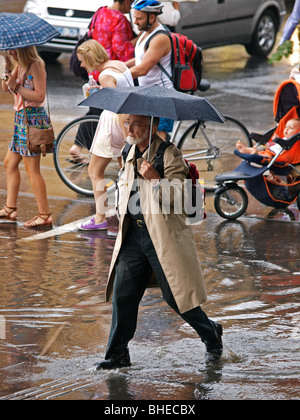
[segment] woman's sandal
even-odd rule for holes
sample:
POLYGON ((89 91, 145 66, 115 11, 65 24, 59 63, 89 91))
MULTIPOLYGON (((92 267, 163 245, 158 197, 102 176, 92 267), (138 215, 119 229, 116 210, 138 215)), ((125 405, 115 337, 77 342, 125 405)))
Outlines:
POLYGON ((24 224, 24 227, 31 228, 44 227, 42 226, 52 225, 53 222, 51 217, 52 213, 44 214, 39 213, 38 216, 36 216, 32 219, 24 224), (37 223, 37 219, 39 219, 39 218, 43 220, 43 222, 41 223, 37 223))
POLYGON ((2 216, 0 216, 0 220, 6 220, 11 222, 15 222, 17 221, 17 217, 11 217, 12 214, 17 212, 17 207, 10 207, 6 205, 2 209, 6 214, 2 216))

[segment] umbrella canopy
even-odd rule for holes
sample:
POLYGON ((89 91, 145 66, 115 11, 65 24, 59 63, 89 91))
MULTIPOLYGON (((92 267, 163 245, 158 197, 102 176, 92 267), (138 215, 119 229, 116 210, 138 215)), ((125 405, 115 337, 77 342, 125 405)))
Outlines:
POLYGON ((0 50, 7 50, 39 45, 43 44, 55 37, 61 34, 52 26, 44 20, 34 14, 28 13, 22 13, 18 14, 14 13, 0 13, 0 50))
POLYGON ((92 95, 79 104, 79 106, 85 106, 108 110, 118 114, 132 114, 166 118, 177 121, 188 120, 198 120, 207 121, 224 122, 224 118, 220 112, 205 98, 194 96, 179 92, 173 89, 169 89, 154 85, 155 86, 143 87, 115 88, 105 88, 92 95))

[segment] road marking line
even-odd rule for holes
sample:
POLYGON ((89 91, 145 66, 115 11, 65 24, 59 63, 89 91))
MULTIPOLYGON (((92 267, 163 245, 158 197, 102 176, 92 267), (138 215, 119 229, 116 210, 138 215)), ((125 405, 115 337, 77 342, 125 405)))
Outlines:
POLYGON ((76 221, 59 227, 55 229, 50 230, 46 232, 44 232, 28 237, 20 239, 20 241, 31 241, 45 239, 58 235, 59 235, 70 232, 77 229, 79 224, 80 225, 88 221, 91 217, 89 215, 89 217, 81 219, 76 221))

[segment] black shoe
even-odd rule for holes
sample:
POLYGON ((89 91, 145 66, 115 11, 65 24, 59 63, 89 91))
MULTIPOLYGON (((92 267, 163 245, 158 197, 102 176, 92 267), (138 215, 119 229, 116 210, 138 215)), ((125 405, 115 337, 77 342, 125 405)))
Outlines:
POLYGON ((218 323, 214 323, 215 327, 216 338, 214 341, 206 343, 206 351, 207 349, 206 361, 215 361, 219 360, 222 355, 223 349, 222 339, 223 331, 222 325, 218 323))
POLYGON ((96 370, 107 369, 112 369, 126 367, 131 366, 130 357, 128 348, 126 348, 118 353, 112 354, 112 356, 108 359, 99 363, 96 368, 96 370))

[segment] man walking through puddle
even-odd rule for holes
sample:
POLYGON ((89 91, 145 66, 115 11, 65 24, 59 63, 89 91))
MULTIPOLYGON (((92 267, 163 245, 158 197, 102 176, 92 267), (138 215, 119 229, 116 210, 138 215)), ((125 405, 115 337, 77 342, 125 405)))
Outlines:
MULTIPOLYGON (((132 145, 127 154, 123 173, 119 180, 120 196, 119 205, 120 223, 118 236, 115 245, 106 292, 107 301, 112 297, 113 311, 111 329, 105 359, 96 366, 98 370, 131 366, 128 344, 133 337, 136 329, 139 304, 150 281, 154 275, 163 297, 170 307, 177 313, 196 331, 206 347, 208 360, 218 360, 222 354, 222 326, 208 318, 199 306, 208 299, 191 227, 186 221, 186 215, 183 211, 178 214, 175 210, 175 192, 171 192, 169 213, 165 214, 162 208, 156 213, 149 208, 152 196, 156 196, 160 206, 162 199, 162 181, 167 181, 173 184, 175 179, 181 186, 186 179, 188 168, 179 150, 173 144, 166 148, 163 157, 163 175, 158 174, 154 166, 156 153, 163 140, 157 135, 159 118, 154 118, 151 134, 151 117, 136 115, 129 115, 125 125, 128 131, 127 143, 132 145), (148 152, 150 139, 150 155, 148 152), (122 185, 126 187, 122 192, 122 185), (137 182, 139 187, 135 188, 137 182)), ((180 188, 181 194, 184 195, 184 189, 180 188)))

